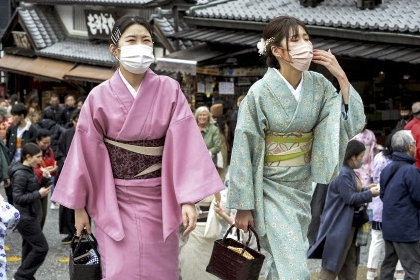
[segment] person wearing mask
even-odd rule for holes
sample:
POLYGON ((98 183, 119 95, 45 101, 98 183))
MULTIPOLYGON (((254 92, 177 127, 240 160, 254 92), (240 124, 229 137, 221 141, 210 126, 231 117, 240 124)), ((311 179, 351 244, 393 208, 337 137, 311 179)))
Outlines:
POLYGON ((392 280, 398 260, 400 261, 405 273, 404 279, 409 280, 415 280, 419 279, 420 267, 420 222, 419 218, 420 204, 420 190, 419 186, 420 178, 420 171, 413 165, 417 149, 415 140, 411 132, 407 130, 400 130, 394 134, 391 141, 391 145, 393 150, 392 158, 392 162, 383 169, 380 176, 380 197, 383 203, 382 220, 382 231, 385 242, 385 256, 381 266, 380 277, 381 280, 392 280))
POLYGON ((54 192, 51 199, 75 211, 76 233, 79 237, 84 228, 91 234, 90 216, 95 224, 95 234, 99 245, 104 279, 179 279, 178 258, 179 228, 182 223, 185 228, 184 235, 189 234, 195 227, 197 219, 195 203, 223 189, 223 185, 213 164, 186 99, 178 83, 169 77, 156 75, 149 67, 154 60, 153 49, 153 33, 148 21, 137 15, 123 15, 115 23, 111 33, 109 51, 118 61, 119 68, 110 79, 97 86, 91 91, 82 107, 74 137, 54 192))
MULTIPOLYGON (((21 158, 21 151, 23 146, 27 143, 31 142, 35 143, 36 133, 36 128, 28 122, 26 120, 27 113, 27 109, 25 105, 21 103, 12 106, 11 112, 13 123, 6 131, 6 145, 8 149, 8 158, 10 163, 20 162, 21 158)), ((13 204, 12 185, 6 188, 6 193, 9 203, 13 204)))
POLYGON ((338 279, 356 279, 357 275, 357 268, 360 250, 357 249, 355 242, 355 236, 357 233, 358 227, 354 225, 353 220, 355 214, 364 203, 371 202, 373 197, 379 196, 380 192, 376 184, 372 184, 364 187, 354 170, 360 167, 363 163, 363 158, 365 151, 365 147, 361 141, 351 139, 348 143, 342 167, 340 173, 329 185, 317 241, 308 252, 309 257, 316 253, 322 255, 322 268, 319 275, 319 280, 335 280, 338 275, 338 279))
MULTIPOLYGON (((72 114, 71 118, 72 122, 72 127, 68 129, 62 133, 58 142, 56 156, 57 163, 58 169, 58 174, 56 180, 58 181, 61 172, 66 158, 68 154, 70 147, 72 141, 76 130, 76 126, 79 118, 80 113, 80 109, 76 109, 72 114)), ((61 241, 62 245, 68 245, 71 241, 76 232, 74 225, 75 225, 75 213, 73 209, 70 209, 60 204, 59 209, 59 233, 67 235, 61 241)))
POLYGON ((71 121, 71 117, 73 112, 77 109, 76 106, 76 100, 74 96, 75 95, 70 94, 65 97, 64 115, 65 117, 65 126, 67 126, 71 121))
MULTIPOLYGON (((21 264, 14 275, 14 280, 28 280, 35 279, 34 276, 38 269, 43 263, 47 255, 49 249, 47 241, 42 231, 38 218, 40 203, 40 199, 48 196, 50 188, 42 187, 34 170, 42 161, 42 152, 38 145, 32 143, 28 143, 23 146, 21 153, 22 159, 9 167, 9 174, 13 188, 13 199, 15 207, 20 213, 21 219, 17 226, 18 231, 22 237, 22 255, 21 264)), ((45 184, 50 180, 48 170, 43 170, 43 180, 45 184)))
POLYGON ((415 156, 416 160, 415 164, 420 170, 420 102, 414 102, 412 106, 412 110, 413 116, 412 120, 407 123, 404 128, 406 130, 410 130, 415 141, 416 141, 417 149, 415 156))
POLYGON ((51 94, 50 100, 49 103, 50 105, 45 108, 42 112, 42 117, 40 118, 44 119, 45 117, 45 113, 49 111, 47 110, 52 110, 54 114, 54 118, 53 118, 57 124, 63 126, 66 124, 66 120, 64 108, 60 106, 59 96, 56 94, 51 94))
POLYGON ((406 125, 410 122, 412 118, 411 109, 409 105, 403 104, 402 104, 399 111, 400 115, 400 119, 397 123, 396 127, 393 129, 397 131, 403 129, 404 129, 405 125, 406 125))
POLYGON ((257 46, 260 54, 265 56, 269 68, 263 78, 253 84, 240 105, 230 165, 230 186, 228 190, 228 208, 238 209, 235 219, 235 226, 247 232, 250 225, 256 229, 263 247, 273 256, 274 261, 269 269, 268 279, 309 279, 310 275, 307 264, 307 233, 310 220, 310 203, 313 190, 312 182, 327 184, 338 175, 348 140, 363 129, 365 118, 362 100, 349 82, 345 73, 331 52, 322 50, 314 50, 311 43, 308 30, 304 23, 294 17, 280 16, 270 21, 263 30, 263 37, 257 46), (311 62, 324 67, 336 78, 341 89, 338 93, 331 82, 322 75, 308 70, 311 62))

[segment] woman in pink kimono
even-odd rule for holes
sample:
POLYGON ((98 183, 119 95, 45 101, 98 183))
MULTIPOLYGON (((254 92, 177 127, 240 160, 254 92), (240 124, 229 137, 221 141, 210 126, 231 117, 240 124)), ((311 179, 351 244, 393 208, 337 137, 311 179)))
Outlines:
POLYGON ((187 234, 195 228, 197 216, 194 204, 224 188, 208 152, 191 111, 178 83, 169 77, 157 75, 148 68, 154 60, 152 30, 145 19, 134 15, 126 15, 117 20, 112 31, 110 51, 119 62, 119 68, 111 78, 93 89, 84 103, 69 152, 52 199, 64 206, 75 210, 77 236, 85 226, 91 232, 88 215, 92 217, 103 265, 103 279, 109 280, 122 279, 178 279, 178 229, 181 223, 186 228, 183 234, 187 234))

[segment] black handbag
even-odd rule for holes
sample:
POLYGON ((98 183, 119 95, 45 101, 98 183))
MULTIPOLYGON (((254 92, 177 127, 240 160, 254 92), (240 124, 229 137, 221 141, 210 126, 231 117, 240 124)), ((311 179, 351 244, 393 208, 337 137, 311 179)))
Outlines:
MULTIPOLYGON (((263 264, 265 256, 259 252, 260 250, 260 245, 258 235, 252 227, 249 227, 249 238, 245 245, 236 240, 226 237, 231 231, 234 226, 233 224, 228 230, 222 239, 215 240, 210 262, 205 270, 223 280, 257 280, 263 264), (258 251, 256 251, 248 247, 249 243, 251 239, 252 233, 256 236, 258 251), (249 259, 243 255, 252 256, 253 259, 249 259), (236 249, 238 250, 232 250, 232 247, 236 249)), ((239 230, 237 230, 238 240, 239 238, 239 230)))
POLYGON ((366 205, 362 205, 359 209, 359 210, 354 212, 352 227, 354 227, 358 228, 362 226, 364 224, 368 222, 369 222, 369 216, 367 212, 367 207, 366 205))
POLYGON ((80 237, 74 236, 73 237, 70 244, 70 253, 69 268, 70 280, 98 280, 102 279, 102 271, 100 253, 99 255, 97 239, 92 234, 88 234, 84 229, 80 237), (91 258, 96 255, 98 261, 92 263, 91 258))

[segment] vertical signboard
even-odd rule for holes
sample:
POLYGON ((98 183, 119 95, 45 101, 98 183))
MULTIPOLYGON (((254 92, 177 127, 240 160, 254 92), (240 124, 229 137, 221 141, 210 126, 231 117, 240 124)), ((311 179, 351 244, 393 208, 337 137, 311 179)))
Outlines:
POLYGON ((116 20, 118 19, 118 15, 115 11, 105 12, 107 11, 89 10, 85 10, 85 15, 88 34, 89 38, 95 39, 99 39, 108 40, 110 36, 111 32, 116 20))

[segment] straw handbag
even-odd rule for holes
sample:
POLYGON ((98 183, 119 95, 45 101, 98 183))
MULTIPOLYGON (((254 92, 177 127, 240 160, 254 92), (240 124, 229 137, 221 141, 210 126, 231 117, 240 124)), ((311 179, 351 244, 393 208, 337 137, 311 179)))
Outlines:
POLYGON ((84 229, 80 237, 73 236, 70 246, 70 255, 69 268, 70 280, 98 280, 102 279, 102 275, 101 260, 100 255, 98 249, 98 244, 93 234, 88 234, 84 229))
MULTIPOLYGON (((263 264, 265 256, 260 253, 260 245, 258 235, 252 227, 249 227, 249 237, 245 245, 235 240, 227 237, 234 226, 233 224, 228 230, 222 239, 219 239, 215 241, 210 261, 206 269, 206 271, 218 277, 223 280, 257 280, 263 264), (249 243, 251 239, 252 233, 256 236, 258 251, 256 251, 248 247, 249 243)), ((239 240, 239 231, 237 228, 237 235, 239 240)))

